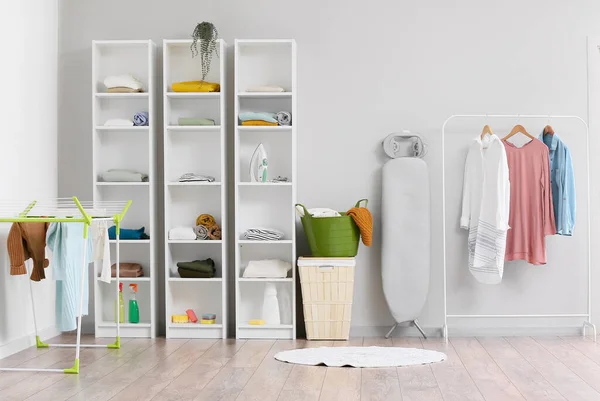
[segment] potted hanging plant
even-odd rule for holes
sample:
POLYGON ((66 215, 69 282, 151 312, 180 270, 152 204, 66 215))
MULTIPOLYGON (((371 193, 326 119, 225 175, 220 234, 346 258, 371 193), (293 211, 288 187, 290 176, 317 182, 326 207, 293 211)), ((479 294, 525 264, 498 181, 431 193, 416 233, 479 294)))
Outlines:
POLYGON ((217 49, 218 32, 214 24, 207 22, 203 22, 196 25, 192 35, 193 40, 191 47, 192 57, 200 56, 201 62, 202 76, 201 80, 204 81, 210 70, 213 54, 215 54, 219 57, 217 49))

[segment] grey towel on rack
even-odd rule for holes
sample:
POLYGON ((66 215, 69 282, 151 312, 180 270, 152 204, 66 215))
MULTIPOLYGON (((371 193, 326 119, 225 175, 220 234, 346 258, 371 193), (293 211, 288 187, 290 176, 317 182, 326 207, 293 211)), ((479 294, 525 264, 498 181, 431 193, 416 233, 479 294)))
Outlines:
POLYGON ((194 230, 196 235, 196 239, 199 240, 205 240, 209 239, 208 230, 205 226, 201 225, 199 225, 194 228, 194 230))
POLYGON ((281 111, 276 114, 276 118, 280 126, 290 126, 292 123, 292 118, 291 113, 285 111, 281 111))
POLYGON ((244 234, 245 238, 249 240, 280 240, 284 238, 284 233, 274 229, 268 228, 249 228, 244 234))

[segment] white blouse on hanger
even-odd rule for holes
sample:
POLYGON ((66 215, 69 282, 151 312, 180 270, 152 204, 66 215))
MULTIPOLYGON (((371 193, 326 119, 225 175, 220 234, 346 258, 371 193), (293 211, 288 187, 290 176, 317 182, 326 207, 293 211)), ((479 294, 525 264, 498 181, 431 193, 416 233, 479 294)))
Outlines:
POLYGON ((500 282, 502 278, 506 244, 506 234, 509 227, 510 190, 509 173, 505 148, 500 139, 495 135, 487 135, 482 139, 478 135, 469 147, 466 160, 464 178, 462 212, 460 220, 461 228, 469 230, 468 242, 469 256, 469 270, 478 281, 489 284, 495 284, 500 282))

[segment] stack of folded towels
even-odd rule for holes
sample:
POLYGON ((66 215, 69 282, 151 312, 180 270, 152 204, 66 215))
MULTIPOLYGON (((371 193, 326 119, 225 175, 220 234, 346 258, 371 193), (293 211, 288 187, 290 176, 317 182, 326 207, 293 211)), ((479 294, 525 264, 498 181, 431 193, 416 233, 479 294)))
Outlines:
POLYGON ((172 84, 172 90, 175 92, 220 92, 220 84, 216 83, 204 81, 187 81, 185 82, 177 82, 172 84))
POLYGON ((241 112, 238 117, 242 126, 291 126, 291 113, 285 111, 281 111, 277 113, 267 112, 259 112, 248 111, 244 112, 241 112))
POLYGON ((249 240, 282 240, 285 234, 275 229, 267 228, 250 228, 244 233, 244 237, 249 240))
POLYGON ((107 93, 128 93, 143 92, 143 84, 136 78, 128 74, 120 75, 109 76, 105 78, 104 83, 107 89, 107 93))
POLYGON ((212 278, 215 276, 216 270, 214 261, 209 258, 204 260, 196 260, 189 262, 178 262, 177 265, 179 274, 181 278, 212 278))
MULTIPOLYGON (((138 263, 121 262, 119 269, 119 277, 127 277, 131 278, 142 277, 144 276, 143 267, 138 263)), ((116 278, 116 264, 112 264, 111 269, 111 276, 116 278)))
POLYGON ((119 169, 110 169, 100 175, 100 178, 105 182, 148 182, 148 175, 146 174, 131 170, 119 169))
POLYGON ((193 173, 185 173, 179 177, 178 182, 214 182, 215 178, 212 176, 193 173))
POLYGON ((283 260, 273 259, 266 260, 262 260, 250 261, 249 262, 243 273, 243 277, 248 278, 285 278, 288 276, 288 272, 292 270, 292 264, 283 260))
POLYGON ((178 119, 178 125, 181 126, 213 126, 215 125, 215 121, 213 119, 203 118, 183 117, 178 119))
POLYGON ((285 92, 285 90, 283 87, 275 85, 256 85, 252 86, 249 86, 246 90, 246 92, 285 92))

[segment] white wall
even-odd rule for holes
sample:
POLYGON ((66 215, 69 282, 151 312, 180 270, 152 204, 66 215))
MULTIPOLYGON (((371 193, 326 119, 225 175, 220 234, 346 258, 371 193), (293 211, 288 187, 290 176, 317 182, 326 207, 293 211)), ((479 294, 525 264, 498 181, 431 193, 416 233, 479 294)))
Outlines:
MULTIPOLYGON (((442 326, 441 179, 440 131, 444 119, 454 113, 534 113, 575 114, 587 118, 586 36, 599 33, 600 3, 589 0, 576 2, 549 0, 491 2, 478 0, 416 2, 384 0, 362 1, 276 1, 244 2, 229 0, 210 1, 114 0, 91 1, 64 0, 61 14, 59 194, 91 197, 90 73, 90 46, 92 39, 152 39, 160 44, 163 38, 188 38, 196 22, 213 21, 224 39, 232 44, 234 38, 296 38, 298 45, 299 108, 301 127, 299 134, 299 200, 308 206, 325 206, 343 210, 362 197, 369 197, 376 224, 374 246, 360 249, 353 314, 353 329, 356 334, 376 333, 392 323, 381 289, 380 266, 380 167, 385 160, 379 143, 389 133, 407 128, 424 134, 430 146, 426 161, 430 167, 432 195, 432 276, 429 300, 420 321, 429 328, 442 326)), ((575 238, 551 238, 547 267, 535 268, 516 263, 507 267, 505 281, 497 287, 481 287, 469 277, 466 267, 466 234, 457 230, 462 165, 469 139, 481 132, 484 121, 458 122, 451 127, 455 135, 447 147, 448 175, 448 268, 458 272, 450 277, 449 294, 451 313, 580 312, 585 308, 584 279, 586 209, 580 126, 572 123, 556 127, 576 153, 577 184, 581 197, 575 238)), ((502 327, 567 326, 573 322, 554 321, 499 320, 487 322, 454 322, 455 328, 490 327, 499 334, 502 327)), ((516 121, 489 122, 497 133, 507 132, 516 121)), ((522 122, 536 134, 547 121, 522 122)), ((592 204, 599 204, 598 191, 593 191, 592 204)), ((598 171, 599 163, 595 157, 591 171, 598 171)), ((593 243, 600 239, 595 229, 593 243)), ((594 141, 593 155, 600 144, 594 141)), ((594 248, 594 259, 600 255, 594 248)))
MULTIPOLYGON (((58 27, 58 0, 31 0, 18 2, 3 2, 0 6, 0 34, 4 39, 3 60, 0 64, 0 74, 3 78, 0 105, 0 121, 2 121, 0 169, 0 199, 43 199, 57 196, 57 83, 58 27)), ((34 331, 28 280, 23 276, 14 277, 9 275, 9 263, 5 244, 10 224, 1 224, 0 232, 0 358, 33 344, 32 336, 34 331)), ((39 329, 44 337, 54 332, 54 281, 46 280, 40 283, 33 283, 39 329)))

